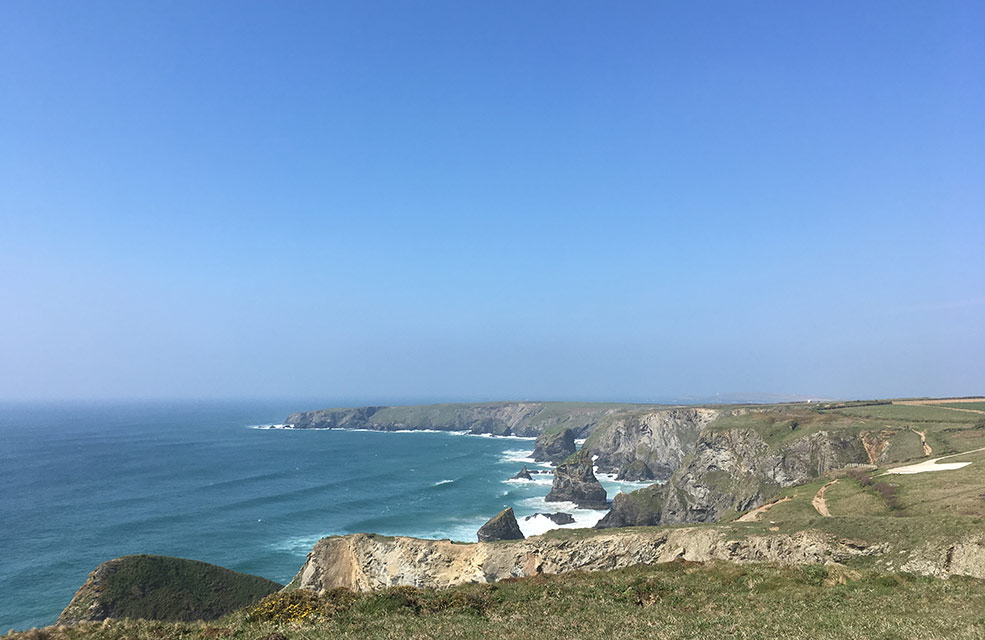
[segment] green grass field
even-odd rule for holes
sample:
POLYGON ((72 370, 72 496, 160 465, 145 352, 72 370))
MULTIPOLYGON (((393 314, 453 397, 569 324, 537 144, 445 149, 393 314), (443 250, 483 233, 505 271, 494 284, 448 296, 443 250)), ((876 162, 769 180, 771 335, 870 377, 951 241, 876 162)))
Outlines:
POLYGON ((985 411, 985 402, 953 402, 955 403, 948 402, 938 406, 963 409, 969 409, 979 411, 985 411))
POLYGON ((19 640, 136 640, 237 638, 244 640, 398 639, 410 638, 601 640, 623 638, 702 639, 712 637, 743 638, 894 639, 967 639, 985 637, 985 581, 956 577, 943 580, 840 567, 790 567, 680 562, 601 573, 533 577, 487 585, 469 585, 438 592, 402 587, 369 594, 333 593, 321 598, 309 593, 278 597, 211 623, 174 623, 122 620, 16 633, 7 637, 19 640))
POLYGON ((908 422, 936 422, 969 423, 976 422, 974 414, 955 411, 942 407, 934 406, 889 404, 891 405, 876 405, 839 409, 831 411, 834 413, 865 418, 908 422))

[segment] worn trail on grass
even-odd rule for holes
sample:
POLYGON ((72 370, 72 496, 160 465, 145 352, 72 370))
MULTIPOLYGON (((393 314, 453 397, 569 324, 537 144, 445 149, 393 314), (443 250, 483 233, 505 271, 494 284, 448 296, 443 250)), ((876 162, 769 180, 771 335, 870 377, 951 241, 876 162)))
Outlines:
POLYGON ((757 522, 763 514, 775 505, 791 500, 793 496, 787 496, 782 498, 761 506, 745 514, 736 520, 736 522, 757 522))
POLYGON ((926 431, 919 431, 911 427, 911 431, 912 431, 920 436, 924 454, 928 456, 932 454, 932 449, 927 442, 926 437, 926 431))
POLYGON ((825 493, 828 488, 839 481, 836 479, 827 483, 820 488, 812 500, 812 505, 819 514, 824 517, 832 517, 828 509, 825 497, 825 493))

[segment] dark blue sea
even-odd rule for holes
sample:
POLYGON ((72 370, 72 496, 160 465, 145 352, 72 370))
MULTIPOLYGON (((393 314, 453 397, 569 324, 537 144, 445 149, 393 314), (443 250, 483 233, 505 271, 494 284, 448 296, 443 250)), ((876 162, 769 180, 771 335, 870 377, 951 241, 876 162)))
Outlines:
MULTIPOLYGON (((533 440, 427 432, 308 431, 256 428, 279 423, 292 411, 322 408, 325 404, 247 401, 243 402, 0 404, 0 632, 52 624, 86 577, 99 563, 125 554, 146 553, 193 558, 286 583, 298 570, 311 547, 321 536, 360 532, 473 541, 480 524, 503 508, 513 505, 525 533, 533 535, 553 526, 544 518, 523 519, 538 511, 569 511, 578 519, 574 526, 590 526, 603 514, 542 502, 551 485, 547 474, 533 482, 508 481, 524 465, 541 469, 529 460, 533 440)), ((636 487, 603 478, 611 497, 619 489, 636 487)))

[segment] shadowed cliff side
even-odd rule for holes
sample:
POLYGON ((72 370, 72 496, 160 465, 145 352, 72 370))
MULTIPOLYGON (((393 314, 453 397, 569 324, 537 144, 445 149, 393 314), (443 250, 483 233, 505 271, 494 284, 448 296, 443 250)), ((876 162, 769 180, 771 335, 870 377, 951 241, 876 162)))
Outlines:
POLYGON ((759 506, 775 496, 781 488, 797 484, 851 464, 865 463, 868 459, 865 448, 857 433, 853 431, 839 432, 817 431, 778 446, 771 446, 757 431, 735 429, 723 431, 708 430, 702 433, 692 453, 665 485, 652 485, 628 494, 619 494, 614 498, 611 511, 595 526, 599 528, 719 521, 725 515, 742 512, 759 506))
POLYGON ((253 603, 283 586, 260 577, 240 573, 211 564, 187 559, 148 555, 133 555, 115 559, 99 565, 88 577, 59 618, 59 625, 110 618, 139 618, 157 620, 211 620, 253 603))

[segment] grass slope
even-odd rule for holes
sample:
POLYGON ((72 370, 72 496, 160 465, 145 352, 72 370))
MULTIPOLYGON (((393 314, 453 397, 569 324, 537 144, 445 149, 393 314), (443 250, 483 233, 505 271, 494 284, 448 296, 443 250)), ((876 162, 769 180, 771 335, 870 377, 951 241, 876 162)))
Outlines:
POLYGON ((370 594, 334 592, 320 598, 307 591, 274 596, 257 606, 212 623, 172 623, 124 620, 14 633, 10 640, 159 640, 163 638, 210 639, 227 637, 245 640, 278 639, 282 640, 439 638, 525 640, 533 638, 575 640, 643 637, 677 639, 786 637, 896 639, 905 638, 942 639, 981 638, 985 633, 985 581, 963 578, 940 580, 839 567, 787 567, 682 562, 601 573, 532 577, 489 585, 468 585, 436 593, 401 587, 370 594))
POLYGON ((259 577, 241 573, 203 562, 179 558, 149 555, 131 555, 110 561, 97 568, 78 592, 61 616, 60 621, 129 617, 163 620, 203 620, 214 619, 255 602, 267 595, 280 589, 282 585, 259 577))

